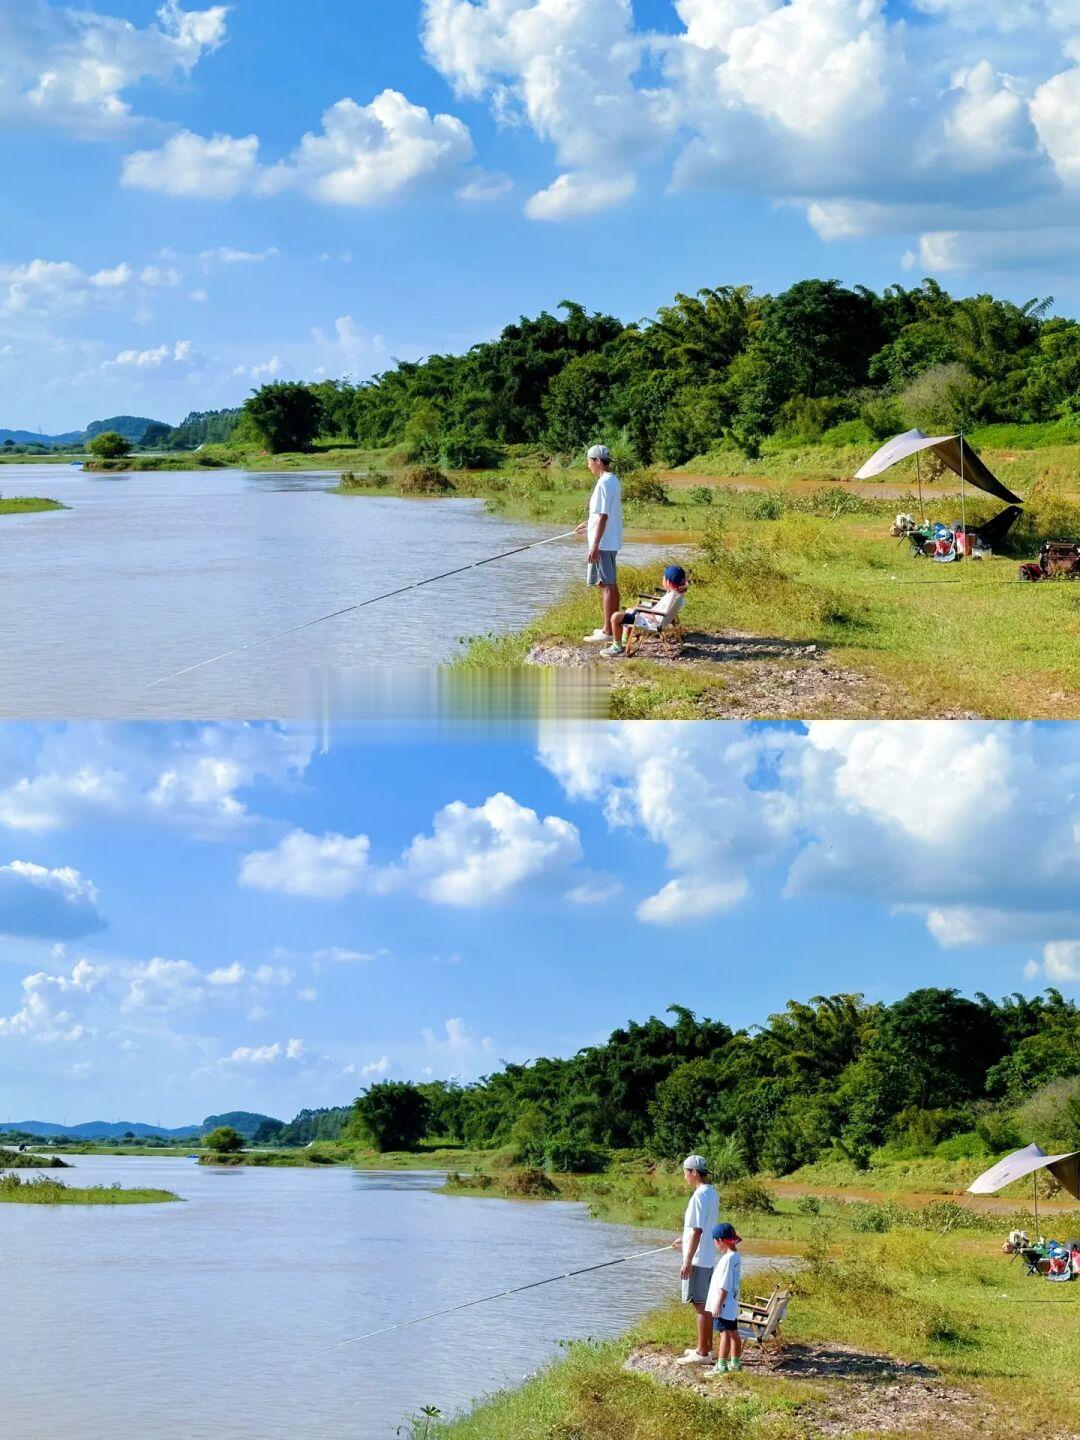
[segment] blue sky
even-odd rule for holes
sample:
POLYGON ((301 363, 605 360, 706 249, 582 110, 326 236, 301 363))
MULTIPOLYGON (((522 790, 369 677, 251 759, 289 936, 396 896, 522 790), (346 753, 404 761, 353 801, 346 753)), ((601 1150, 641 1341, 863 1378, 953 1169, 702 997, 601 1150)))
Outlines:
POLYGON ((966 992, 1080 988, 1077 803, 1080 751, 1074 727, 953 723, 756 726, 634 722, 449 739, 424 732, 344 731, 329 739, 273 726, 5 726, 0 739, 0 1084, 7 1119, 129 1118, 181 1125, 234 1106, 290 1116, 302 1106, 343 1102, 377 1077, 478 1076, 505 1060, 568 1052, 676 1002, 740 1026, 763 1018, 790 998, 848 989, 889 1000, 920 984, 954 985, 966 992))
POLYGON ((811 273, 879 286, 932 274, 959 291, 988 288, 1019 299, 1052 292, 1065 313, 1077 311, 1080 70, 1074 59, 1080 23, 1066 3, 950 0, 538 0, 395 0, 394 4, 238 0, 229 6, 101 0, 78 12, 46 0, 0 0, 0 116, 9 204, 0 252, 0 425, 63 431, 105 414, 139 412, 177 421, 187 410, 235 403, 268 376, 367 375, 400 358, 467 346, 517 316, 570 297, 630 319, 649 314, 677 290, 733 281, 773 290, 811 273))

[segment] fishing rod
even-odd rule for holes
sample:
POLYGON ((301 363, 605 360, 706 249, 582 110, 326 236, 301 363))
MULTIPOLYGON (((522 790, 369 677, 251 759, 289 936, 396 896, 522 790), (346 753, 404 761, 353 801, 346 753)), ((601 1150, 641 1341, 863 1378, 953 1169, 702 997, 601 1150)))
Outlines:
POLYGON ((369 1339, 450 1315, 465 1309, 504 1298, 547 1285, 645 1257, 671 1251, 670 1243, 662 1246, 590 1265, 471 1300, 428 1314, 388 1325, 338 1342, 331 1348, 336 1350, 369 1339))
POLYGON ((573 536, 576 530, 563 533, 511 549, 391 590, 253 640, 203 660, 148 683, 145 688, 154 688, 227 658, 388 599, 499 560, 573 536))

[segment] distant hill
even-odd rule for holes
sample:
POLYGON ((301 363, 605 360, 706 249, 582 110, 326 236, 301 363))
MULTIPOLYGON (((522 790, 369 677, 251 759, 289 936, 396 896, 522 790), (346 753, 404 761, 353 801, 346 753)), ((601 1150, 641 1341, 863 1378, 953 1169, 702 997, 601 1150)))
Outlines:
POLYGON ((0 1133, 19 1132, 45 1138, 60 1135, 86 1140, 119 1140, 128 1132, 140 1138, 151 1136, 177 1140, 190 1140, 222 1125, 229 1125, 249 1140, 264 1121, 279 1126, 281 1122, 272 1117, 253 1112, 237 1111, 206 1117, 202 1124, 170 1128, 138 1122, 116 1122, 94 1121, 71 1125, 62 1125, 51 1122, 34 1121, 0 1122, 0 1133))
POLYGON ((9 439, 16 445, 68 445, 82 442, 84 432, 68 432, 58 435, 47 435, 25 430, 15 430, 0 428, 0 444, 9 439))
POLYGON ((105 431, 115 431, 133 443, 141 443, 148 431, 153 428, 153 441, 164 440, 174 429, 169 423, 145 417, 120 415, 90 422, 84 431, 50 434, 0 428, 0 445, 9 439, 16 445, 32 445, 59 446, 78 445, 105 431))
POLYGON ((171 1129, 138 1122, 116 1122, 94 1121, 73 1125, 62 1125, 49 1122, 33 1121, 14 1122, 0 1122, 0 1132, 19 1131, 44 1138, 61 1135, 90 1140, 119 1139, 129 1132, 139 1137, 154 1136, 176 1139, 188 1139, 199 1136, 203 1127, 196 1125, 171 1129))
POLYGON ((254 1112, 236 1111, 206 1117, 201 1128, 204 1133, 221 1126, 229 1126, 249 1140, 253 1137, 255 1133, 263 1123, 280 1126, 284 1123, 272 1117, 254 1112))

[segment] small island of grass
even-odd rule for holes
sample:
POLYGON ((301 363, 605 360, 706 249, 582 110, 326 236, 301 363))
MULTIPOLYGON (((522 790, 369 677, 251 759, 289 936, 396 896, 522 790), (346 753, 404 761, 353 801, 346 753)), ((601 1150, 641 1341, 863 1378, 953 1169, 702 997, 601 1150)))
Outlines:
POLYGON ((0 497, 0 515, 9 514, 25 514, 68 509, 69 507, 51 498, 27 496, 16 496, 14 497, 0 497))
POLYGON ((59 1180, 45 1176, 24 1179, 14 1174, 0 1175, 0 1203, 13 1203, 51 1205, 111 1205, 150 1204, 177 1201, 181 1198, 171 1191, 148 1188, 123 1188, 119 1184, 84 1187, 69 1186, 59 1180))

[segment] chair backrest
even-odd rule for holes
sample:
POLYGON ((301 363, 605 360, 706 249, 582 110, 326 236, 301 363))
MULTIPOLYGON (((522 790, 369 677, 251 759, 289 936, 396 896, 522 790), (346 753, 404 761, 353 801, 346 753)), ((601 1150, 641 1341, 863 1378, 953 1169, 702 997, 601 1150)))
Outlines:
POLYGON ((761 1338, 763 1340, 769 1338, 776 1330, 784 1318, 793 1292, 776 1290, 771 1298, 761 1338))

